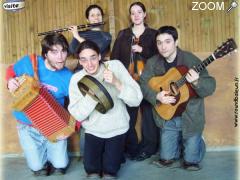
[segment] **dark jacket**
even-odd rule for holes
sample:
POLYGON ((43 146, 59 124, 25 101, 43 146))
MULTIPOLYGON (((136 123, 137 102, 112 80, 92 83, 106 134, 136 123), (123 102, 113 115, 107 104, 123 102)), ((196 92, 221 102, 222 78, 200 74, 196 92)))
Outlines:
MULTIPOLYGON (((181 114, 182 120, 182 132, 184 137, 189 137, 196 133, 202 133, 203 129, 204 129, 205 119, 204 101, 204 97, 211 95, 215 91, 216 85, 215 79, 209 75, 206 69, 200 72, 199 81, 197 87, 193 87, 198 96, 192 97, 187 104, 185 111, 181 114)), ((149 59, 142 74, 140 78, 140 85, 145 99, 149 101, 154 107, 156 104, 156 96, 158 92, 153 91, 148 85, 148 81, 155 76, 164 75, 166 72, 164 67, 164 63, 165 59, 159 55, 155 55, 155 56, 149 59)), ((184 65, 190 68, 198 64, 202 61, 191 53, 182 50, 178 48, 177 53, 177 65, 184 65)), ((157 113, 153 107, 153 113, 156 124, 158 127, 162 127, 165 121, 165 120, 160 117, 157 113)))
MULTIPOLYGON (((103 58, 104 58, 106 54, 109 50, 112 38, 110 33, 109 32, 97 31, 88 30, 86 31, 79 31, 79 35, 84 38, 88 40, 90 40, 96 43, 100 49, 100 52, 103 58)), ((74 38, 73 38, 70 44, 69 49, 71 54, 75 54, 76 50, 79 44, 78 40, 77 40, 74 38)))
MULTIPOLYGON (((99 47, 102 59, 104 60, 105 56, 106 56, 110 49, 110 46, 112 37, 110 33, 109 32, 99 31, 88 30, 86 31, 79 31, 79 35, 83 38, 87 40, 90 40, 96 43, 98 46, 99 47)), ((77 48, 79 45, 80 44, 78 40, 74 38, 73 38, 69 46, 69 50, 72 55, 75 55, 77 48)), ((82 69, 82 66, 78 63, 75 69, 74 68, 74 72, 76 72, 82 69)))
MULTIPOLYGON (((134 35, 130 26, 129 28, 122 30, 119 32, 114 44, 111 55, 110 59, 117 59, 121 61, 124 65, 127 69, 128 68, 130 61, 131 51, 132 39, 134 35)), ((146 60, 156 54, 157 54, 157 49, 156 45, 155 36, 157 31, 148 27, 146 27, 144 32, 143 33, 139 38, 139 44, 142 48, 143 46, 143 50, 140 54, 144 61, 146 62, 146 60)))

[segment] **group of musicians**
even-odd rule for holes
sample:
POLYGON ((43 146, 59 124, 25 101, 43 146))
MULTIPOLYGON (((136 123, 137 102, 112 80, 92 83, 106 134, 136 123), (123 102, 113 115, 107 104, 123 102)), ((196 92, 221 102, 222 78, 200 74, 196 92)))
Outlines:
MULTIPOLYGON (((175 27, 169 26, 162 26, 157 31, 145 24, 146 8, 141 2, 133 2, 128 9, 131 22, 131 26, 119 32, 114 44, 109 61, 104 61, 106 53, 110 50, 111 36, 108 32, 103 32, 101 27, 94 27, 87 31, 78 31, 77 26, 70 26, 69 31, 74 35, 69 47, 67 40, 62 34, 54 33, 45 36, 41 42, 42 50, 42 56, 37 56, 39 80, 42 86, 46 86, 60 104, 64 105, 64 97, 69 97, 68 110, 75 119, 80 122, 84 130, 84 152, 83 163, 88 178, 116 179, 118 171, 126 158, 138 161, 144 160, 159 152, 159 158, 152 163, 159 167, 170 167, 179 162, 185 170, 201 170, 200 163, 204 156, 205 150, 205 145, 202 135, 205 121, 204 112, 204 97, 211 95, 214 91, 216 86, 215 79, 208 75, 207 69, 198 74, 192 67, 202 61, 191 53, 181 50, 178 46, 178 33, 175 27), (195 92, 195 96, 190 98, 185 104, 183 112, 174 114, 170 119, 166 119, 155 110, 156 106, 176 104, 179 98, 171 94, 169 89, 160 89, 156 91, 149 86, 149 79, 158 76, 163 76, 172 68, 177 67, 184 64, 189 69, 186 73, 185 78, 188 84, 195 92), (89 94, 84 94, 79 90, 78 83, 85 75, 90 75, 102 83, 113 100, 114 106, 104 114, 96 110, 98 100, 89 94), (78 59, 78 65, 75 70, 74 74, 66 68, 65 64, 69 51, 78 59), (139 110, 141 114, 141 142, 139 143, 135 127, 139 110)), ((20 143, 24 152, 29 167, 35 175, 65 174, 69 161, 67 154, 67 140, 63 138, 55 142, 51 142, 39 132, 23 112, 14 111, 14 115, 17 120, 17 126, 20 143)), ((20 87, 17 77, 26 74, 33 76, 34 72, 29 56, 25 56, 7 69, 7 87, 11 93, 20 87)), ((101 7, 95 4, 89 6, 86 10, 86 18, 90 24, 103 22, 103 11, 101 7)))

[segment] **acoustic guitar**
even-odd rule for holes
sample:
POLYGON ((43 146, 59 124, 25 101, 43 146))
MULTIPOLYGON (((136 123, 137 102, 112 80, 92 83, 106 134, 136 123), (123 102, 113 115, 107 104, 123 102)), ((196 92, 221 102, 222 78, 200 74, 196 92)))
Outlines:
MULTIPOLYGON (((155 92, 159 92, 165 90, 171 92, 167 95, 173 96, 176 98, 176 102, 171 104, 158 104, 154 107, 157 112, 159 116, 166 120, 171 120, 174 116, 181 115, 184 110, 185 110, 188 100, 192 97, 196 96, 196 94, 194 90, 191 86, 187 81, 185 77, 189 69, 185 66, 178 66, 168 70, 163 76, 156 76, 151 78, 148 83, 149 87, 155 91, 155 92)), ((222 57, 231 52, 238 47, 233 39, 228 39, 227 41, 223 43, 220 47, 215 50, 212 55, 211 55, 196 66, 192 67, 195 71, 199 73, 203 70, 211 63, 215 60, 222 57)))

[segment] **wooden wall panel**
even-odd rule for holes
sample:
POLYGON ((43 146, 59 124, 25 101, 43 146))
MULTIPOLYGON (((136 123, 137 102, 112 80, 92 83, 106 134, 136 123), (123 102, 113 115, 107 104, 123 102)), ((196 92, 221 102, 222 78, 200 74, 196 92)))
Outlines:
MULTIPOLYGON (((26 54, 35 52, 40 54, 40 43, 41 37, 37 37, 37 33, 68 26, 74 24, 86 24, 85 10, 88 5, 95 3, 101 6, 105 13, 105 19, 107 23, 103 29, 108 30, 109 26, 114 39, 119 30, 129 26, 129 16, 128 9, 133 0, 25 0, 26 7, 22 10, 17 12, 11 12, 0 9, 0 16, 3 23, 0 27, 2 33, 0 54, 1 70, 1 84, 5 84, 4 80, 4 73, 7 66, 26 54)), ((163 25, 173 25, 178 29, 180 46, 185 49, 195 52, 202 59, 208 55, 223 41, 229 37, 234 37, 239 45, 239 27, 240 11, 235 10, 228 14, 224 11, 192 11, 192 0, 141 0, 145 5, 147 9, 147 22, 150 27, 157 28, 163 25), (201 52, 209 52, 204 54, 201 52)), ((234 58, 224 62, 209 67, 209 71, 217 80, 217 89, 214 95, 206 99, 206 114, 207 122, 206 129, 204 133, 208 146, 237 146, 239 143, 239 139, 236 135, 238 129, 233 127, 234 123, 233 117, 234 113, 233 98, 234 89, 232 80, 237 76, 236 70, 239 65, 236 61, 240 58, 235 56, 234 58), (227 88, 228 93, 224 92, 227 88)), ((10 102, 11 98, 9 94, 5 88, 0 94, 2 112, 0 113, 1 117, 1 127, 8 131, 1 136, 5 144, 0 149, 0 151, 7 153, 13 153, 21 151, 19 147, 15 126, 16 123, 10 112, 10 107, 9 103, 5 105, 4 102, 10 102)), ((71 142, 72 151, 78 150, 78 142, 76 136, 74 142, 71 142)), ((70 42, 72 37, 70 33, 66 32, 64 34, 70 42)), ((229 6, 228 1, 225 1, 225 7, 229 6)))
MULTIPOLYGON (((109 30, 109 18, 115 18, 112 22, 114 31, 110 31, 113 35, 114 40, 120 29, 130 26, 128 9, 133 0, 76 0, 29 0, 25 1, 26 6, 23 10, 16 12, 3 11, 3 20, 5 23, 3 29, 4 36, 3 40, 4 44, 4 58, 0 60, 3 62, 13 62, 25 54, 35 52, 40 53, 40 43, 41 37, 37 37, 37 32, 42 32, 75 24, 86 24, 85 10, 88 5, 95 3, 101 6, 105 13, 105 19, 107 23, 105 26, 105 30, 109 30), (109 16, 110 12, 114 12, 114 17, 109 16), (112 3, 113 3, 113 6, 108 6, 112 3)), ((226 11, 212 10, 198 11, 192 11, 192 0, 142 0, 147 9, 147 17, 146 21, 150 27, 156 28, 156 29, 163 25, 172 25, 178 28, 180 46, 185 49, 196 52, 210 52, 221 42, 230 37, 235 37, 239 42, 239 23, 237 19, 239 18, 239 11, 233 11, 230 13, 226 13, 226 11)), ((70 41, 71 37, 71 33, 65 32, 66 37, 70 41)), ((225 0, 225 9, 230 5, 225 0)))
MULTIPOLYGON (((25 2, 25 7, 23 10, 16 12, 7 11, 3 11, 3 20, 5 23, 3 29, 4 36, 3 39, 5 49, 4 50, 4 57, 0 62, 15 62, 17 59, 26 54, 35 52, 40 54, 40 40, 43 38, 37 36, 37 33, 65 27, 72 25, 78 25, 87 23, 85 16, 85 9, 91 4, 95 3, 101 6, 106 14, 106 20, 108 16, 108 3, 103 0, 41 0, 29 0, 25 2)), ((64 34, 70 42, 72 37, 70 33, 64 31, 64 34)), ((108 31, 108 22, 105 27, 108 31)))
MULTIPOLYGON (((218 44, 230 37, 234 37, 239 41, 239 23, 237 19, 239 19, 239 11, 235 10, 230 13, 226 13, 226 10, 230 3, 224 0, 225 6, 225 11, 216 10, 194 11, 192 9, 192 0, 141 0, 145 5, 147 9, 147 22, 151 28, 152 27, 156 29, 163 25, 172 25, 177 27, 179 34, 179 38, 180 46, 185 49, 196 52, 210 52, 214 50, 218 44)), ((128 15, 128 9, 133 0, 127 0, 125 1, 115 1, 116 32, 127 27, 129 23, 127 15, 128 15), (118 17, 121 17, 120 21, 118 17)))

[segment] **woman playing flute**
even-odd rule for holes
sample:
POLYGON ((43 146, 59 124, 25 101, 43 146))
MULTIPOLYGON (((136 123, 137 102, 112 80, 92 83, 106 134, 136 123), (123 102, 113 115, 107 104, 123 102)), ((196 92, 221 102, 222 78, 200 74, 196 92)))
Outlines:
MULTIPOLYGON (((86 40, 90 40, 94 42, 99 46, 101 55, 102 55, 103 59, 108 51, 110 46, 112 37, 111 36, 109 32, 103 32, 100 26, 91 28, 90 30, 84 31, 79 31, 78 33, 77 26, 71 26, 69 28, 73 35, 73 39, 71 43, 70 44, 70 51, 73 55, 76 51, 76 49, 79 44, 86 40)), ((85 15, 89 24, 92 24, 99 23, 103 22, 103 18, 104 14, 102 8, 99 6, 95 4, 93 4, 88 7, 85 12, 85 15)))

